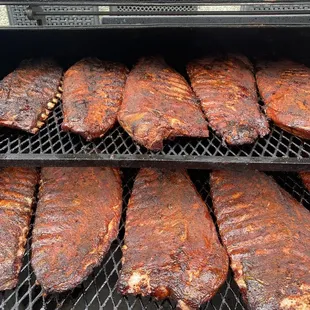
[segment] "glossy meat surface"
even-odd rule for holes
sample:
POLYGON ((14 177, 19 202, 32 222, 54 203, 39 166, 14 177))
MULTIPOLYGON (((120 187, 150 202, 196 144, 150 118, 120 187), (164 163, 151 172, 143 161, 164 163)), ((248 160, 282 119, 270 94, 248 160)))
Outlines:
POLYGON ((260 110, 258 102, 255 80, 252 65, 245 56, 237 55, 228 55, 223 57, 207 57, 194 60, 188 64, 187 70, 193 89, 201 102, 202 108, 206 116, 210 126, 227 144, 234 145, 239 145, 253 143, 257 138, 262 137, 269 133, 269 128, 267 120, 260 110))
POLYGON ((38 179, 38 174, 36 169, 28 168, 2 168, 0 171, 0 291, 14 288, 17 285, 19 273, 22 265, 22 260, 25 250, 26 239, 28 235, 34 197, 35 189, 38 179))
POLYGON ((62 70, 54 61, 47 59, 30 59, 22 62, 18 68, 4 78, 0 83, 0 126, 4 126, 23 130, 32 133, 36 133, 44 124, 48 116, 51 105, 53 108, 58 99, 54 96, 61 96, 58 92, 58 88, 61 82, 62 70))
POLYGON ((122 64, 100 60, 96 58, 84 58, 75 64, 67 70, 64 76, 63 110, 64 114, 64 121, 61 128, 66 131, 70 131, 82 135, 85 139, 90 140, 101 137, 114 125, 117 119, 117 113, 122 101, 124 87, 127 74, 127 68, 122 64))
POLYGON ((182 76, 166 64, 163 58, 157 57, 146 57, 140 59, 129 75, 126 83, 123 102, 118 115, 118 120, 121 125, 135 141, 149 149, 154 150, 158 150, 163 148, 163 140, 177 136, 196 137, 209 137, 208 128, 202 112, 190 87, 182 76))
POLYGON ((43 168, 41 175, 41 184, 39 192, 39 199, 33 233, 32 250, 32 264, 37 280, 46 292, 61 292, 73 288, 82 282, 92 271, 94 267, 99 265, 113 240, 117 237, 122 207, 122 197, 121 180, 118 171, 110 168, 43 168))
POLYGON ((180 309, 186 309, 195 308, 212 297, 226 279, 228 268, 228 257, 218 239, 216 229, 206 206, 188 177, 185 173, 147 169, 141 169, 134 183, 133 192, 128 205, 126 225, 125 242, 123 249, 122 269, 118 286, 119 290, 122 294, 134 294, 151 295, 159 299, 171 297, 177 300, 180 309))
POLYGON ((231 265, 235 279, 241 290, 242 294, 250 309, 259 310, 310 310, 310 212, 289 195, 286 191, 279 187, 273 179, 260 172, 251 171, 243 172, 216 171, 211 174, 211 190, 216 217, 221 237, 230 257, 231 265))
POLYGON ((310 139, 310 68, 303 65, 289 60, 276 61, 278 62, 266 61, 258 61, 256 77, 259 91, 265 103, 267 116, 278 126, 284 130, 302 138, 310 139))
POLYGON ((300 175, 302 179, 303 183, 308 190, 309 192, 310 190, 310 172, 301 172, 300 175))

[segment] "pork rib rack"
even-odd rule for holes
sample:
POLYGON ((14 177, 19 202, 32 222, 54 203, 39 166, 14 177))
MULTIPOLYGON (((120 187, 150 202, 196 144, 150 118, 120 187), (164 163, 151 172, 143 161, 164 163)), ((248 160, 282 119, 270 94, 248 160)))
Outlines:
POLYGON ((154 150, 159 150, 163 148, 163 140, 177 136, 194 137, 209 137, 207 125, 200 107, 193 92, 190 87, 182 76, 166 64, 163 58, 159 57, 149 57, 140 59, 129 75, 125 87, 124 98, 118 116, 119 123, 135 141, 149 149, 154 150))
POLYGON ((233 145, 239 145, 253 143, 258 137, 262 137, 269 133, 269 127, 266 119, 259 107, 255 82, 253 67, 249 60, 245 56, 239 55, 228 55, 219 57, 207 57, 194 60, 188 64, 187 71, 190 78, 192 87, 200 100, 203 110, 211 128, 228 144, 233 145))
POLYGON ((14 288, 17 284, 18 280, 18 276, 22 265, 22 260, 25 250, 26 239, 28 235, 36 185, 38 181, 38 173, 36 169, 28 168, 2 168, 0 171, 0 291, 14 288))
POLYGON ((61 79, 62 73, 62 68, 50 59, 31 59, 22 61, 18 68, 4 78, 0 83, 0 126, 3 126, 18 129, 34 134, 38 132, 40 128, 44 125, 51 111, 58 102, 61 97, 62 91, 62 83, 61 79))
POLYGON ((64 76, 63 110, 64 117, 64 121, 62 125, 62 130, 69 131, 82 135, 86 140, 90 140, 101 137, 114 125, 117 119, 117 114, 122 101, 124 87, 127 74, 127 68, 123 65, 119 63, 104 61, 94 58, 84 58, 75 64, 67 70, 64 76))
POLYGON ((159 299, 171 297, 178 301, 178 307, 183 310, 197 307, 213 297, 226 278, 228 269, 228 257, 219 241, 215 227, 207 208, 186 173, 164 170, 141 169, 134 183, 133 192, 128 205, 126 225, 125 242, 123 249, 122 269, 118 286, 121 294, 151 295, 159 299))
POLYGON ((79 284, 92 272, 93 268, 99 265, 114 239, 117 237, 121 213, 122 199, 121 179, 118 171, 110 168, 82 168, 43 168, 41 174, 41 183, 39 193, 39 198, 33 232, 32 253, 32 258, 31 262, 38 282, 47 293, 54 292, 61 292, 75 287, 79 284))
POLYGON ((298 63, 288 60, 282 60, 280 61, 259 61, 257 64, 257 71, 256 76, 258 88, 266 107, 266 114, 275 124, 284 130, 304 139, 310 139, 310 68, 298 63))
POLYGON ((211 190, 214 208, 221 237, 230 257, 231 267, 234 273, 234 277, 249 308, 255 310, 269 309, 286 310, 302 310, 310 308, 310 212, 289 195, 286 191, 279 187, 273 179, 260 172, 251 171, 241 172, 216 171, 211 173, 211 190))

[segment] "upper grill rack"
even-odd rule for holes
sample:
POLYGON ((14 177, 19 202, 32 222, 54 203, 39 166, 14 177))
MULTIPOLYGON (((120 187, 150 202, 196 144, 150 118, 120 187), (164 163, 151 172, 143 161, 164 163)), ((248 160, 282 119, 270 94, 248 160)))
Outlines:
POLYGON ((156 167, 169 167, 221 169, 244 167, 263 170, 310 170, 310 141, 302 140, 271 125, 271 134, 258 140, 254 144, 238 147, 224 146, 220 138, 211 132, 209 138, 203 139, 197 139, 177 138, 173 141, 167 141, 162 151, 157 152, 149 151, 133 142, 129 135, 119 126, 115 126, 101 139, 91 142, 87 142, 78 135, 61 131, 62 115, 61 106, 59 104, 49 118, 47 126, 43 127, 37 135, 33 136, 26 133, 0 128, 0 166, 15 165, 49 166, 54 165, 109 165, 129 167, 140 167, 146 165, 156 167))
MULTIPOLYGON (((125 216, 128 199, 129 199, 136 171, 132 169, 123 170, 124 174, 123 183, 124 192, 123 197, 123 215, 117 240, 114 241, 109 252, 101 265, 78 287, 70 292, 48 296, 44 296, 41 287, 35 285, 35 277, 30 264, 31 252, 30 254, 31 235, 28 239, 27 244, 27 249, 24 258, 24 262, 16 289, 0 293, 0 310, 13 309, 33 309, 31 310, 44 309, 50 310, 59 309, 103 309, 126 309, 130 310, 143 309, 175 309, 175 303, 169 300, 157 301, 148 297, 121 296, 116 289, 116 285, 121 265, 121 246, 123 245, 125 216)), ((247 310, 241 299, 239 291, 232 277, 231 271, 229 273, 228 278, 222 287, 212 300, 201 307, 201 309, 208 310, 247 310)), ((302 185, 301 180, 294 174, 288 174, 284 173, 275 175, 276 180, 282 186, 307 208, 310 210, 310 193, 306 191, 302 185)), ((191 171, 190 175, 199 192, 205 201, 213 217, 212 205, 212 201, 209 195, 209 176, 207 172, 191 171)))
POLYGON ((35 1, 27 0, 18 1, 12 0, 0 0, 0 4, 8 4, 11 19, 11 26, 16 27, 32 28, 40 26, 42 28, 69 28, 74 26, 84 28, 126 28, 183 27, 225 27, 237 26, 250 27, 266 27, 271 26, 284 27, 310 27, 310 7, 308 1, 254 1, 246 1, 238 0, 233 1, 225 0, 219 1, 215 0, 207 1, 173 1, 169 0, 163 1, 83 1, 79 0, 63 1, 39 0, 35 1), (23 9, 22 13, 17 10, 25 5, 29 6, 27 10, 23 9), (47 8, 55 6, 55 10, 45 10, 47 8), (26 14, 30 20, 24 19, 26 14), (67 11, 66 6, 72 8, 67 11), (90 6, 91 10, 84 9, 90 6), (12 23, 14 19, 19 22, 12 23))

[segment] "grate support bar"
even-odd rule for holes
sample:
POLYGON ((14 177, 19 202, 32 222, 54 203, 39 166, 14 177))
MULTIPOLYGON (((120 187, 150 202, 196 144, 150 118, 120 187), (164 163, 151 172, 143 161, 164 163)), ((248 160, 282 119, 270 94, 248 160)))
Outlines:
POLYGON ((132 168, 148 167, 161 168, 202 169, 219 170, 240 170, 247 169, 265 171, 310 171, 310 159, 282 158, 237 157, 225 156, 208 156, 148 155, 129 155, 81 154, 25 154, 21 155, 17 154, 0 154, 0 167, 15 166, 32 166, 37 167, 60 166, 108 166, 132 168))

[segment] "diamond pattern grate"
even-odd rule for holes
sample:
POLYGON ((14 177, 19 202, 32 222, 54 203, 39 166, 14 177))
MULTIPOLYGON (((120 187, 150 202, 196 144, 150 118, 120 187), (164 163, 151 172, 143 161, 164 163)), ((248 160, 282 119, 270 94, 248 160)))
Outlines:
MULTIPOLYGON (((30 249, 31 237, 28 238, 27 246, 27 250, 24 257, 24 262, 20 276, 19 283, 15 290, 0 292, 0 309, 45 309, 49 310, 60 309, 124 309, 175 309, 175 303, 169 300, 159 301, 146 297, 122 296, 116 292, 116 285, 121 265, 121 247, 123 243, 125 215, 127 203, 130 195, 136 171, 132 169, 125 169, 123 172, 124 204, 122 220, 120 224, 119 236, 113 243, 109 252, 100 266, 78 287, 70 292, 48 296, 44 296, 41 288, 35 284, 35 277, 30 265, 30 249)), ((244 310, 246 309, 240 297, 239 291, 234 281, 230 272, 227 280, 223 286, 211 301, 202 306, 201 309, 206 310, 244 310)), ((296 174, 278 173, 274 175, 277 181, 299 201, 310 210, 310 193, 306 191, 302 185, 301 181, 296 174)), ((198 190, 208 206, 212 215, 212 203, 209 193, 209 176, 207 172, 192 170, 190 175, 198 190)))
MULTIPOLYGON (((105 164, 114 162, 120 156, 125 157, 129 161, 133 158, 132 155, 142 156, 143 155, 150 158, 150 165, 155 162, 163 158, 171 160, 176 160, 180 161, 180 157, 193 160, 204 159, 212 160, 215 164, 220 157, 239 157, 240 162, 247 162, 255 161, 255 158, 265 159, 267 164, 271 158, 293 158, 297 162, 301 159, 310 161, 310 141, 303 140, 283 131, 274 125, 271 125, 271 133, 267 136, 257 140, 254 144, 237 147, 224 146, 220 138, 211 132, 209 138, 199 139, 177 138, 172 141, 166 141, 165 145, 163 150, 158 152, 149 151, 133 142, 129 136, 120 126, 116 126, 112 129, 101 139, 91 142, 87 142, 78 135, 61 131, 62 115, 61 105, 58 105, 48 120, 47 126, 43 127, 38 134, 34 136, 26 133, 4 128, 0 128, 0 155, 4 161, 12 154, 21 160, 28 159, 22 155, 56 155, 61 159, 61 155, 72 155, 76 155, 80 159, 92 159, 94 154, 104 155, 109 158, 105 164)), ((46 162, 39 161, 34 163, 38 166, 46 165, 46 162)))

